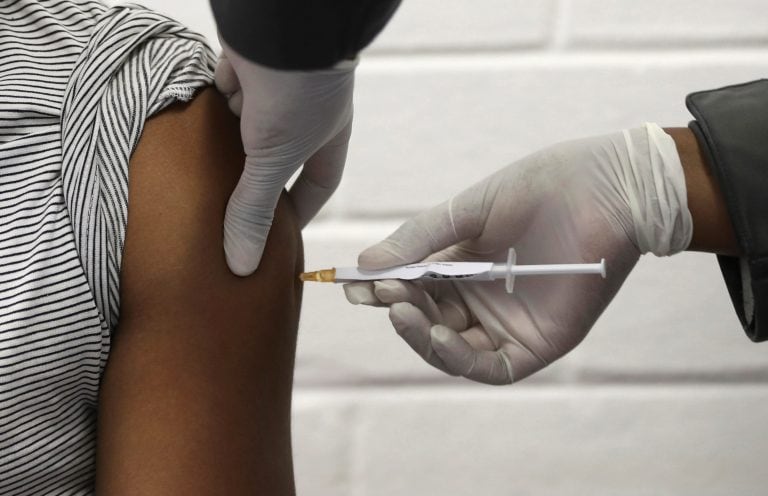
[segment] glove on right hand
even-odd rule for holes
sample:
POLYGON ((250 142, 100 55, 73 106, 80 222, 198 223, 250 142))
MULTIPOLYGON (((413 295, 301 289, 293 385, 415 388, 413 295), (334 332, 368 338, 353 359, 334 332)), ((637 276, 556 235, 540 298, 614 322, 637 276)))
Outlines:
POLYGON ((357 61, 344 61, 331 68, 312 71, 283 71, 262 66, 246 59, 221 40, 222 56, 216 68, 216 87, 227 96, 231 110, 241 117, 240 127, 246 159, 243 173, 228 203, 224 223, 224 249, 228 265, 235 274, 248 275, 258 268, 272 222, 276 205, 282 190, 295 171, 304 166, 289 193, 302 228, 314 217, 338 186, 344 169, 352 127, 354 74, 357 61))
POLYGON ((501 170, 448 201, 409 220, 388 238, 364 251, 359 258, 360 268, 377 269, 425 260, 505 260, 508 247, 515 247, 519 264, 586 263, 607 259, 607 279, 592 275, 518 276, 512 295, 505 293, 504 282, 440 281, 382 281, 345 285, 348 300, 353 303, 390 306, 390 319, 398 332, 427 362, 448 373, 491 384, 507 384, 534 373, 574 348, 584 337, 616 293, 641 254, 650 251, 658 255, 671 255, 689 246, 692 228, 681 164, 673 140, 653 123, 644 127, 610 135, 562 143, 534 154, 501 170))

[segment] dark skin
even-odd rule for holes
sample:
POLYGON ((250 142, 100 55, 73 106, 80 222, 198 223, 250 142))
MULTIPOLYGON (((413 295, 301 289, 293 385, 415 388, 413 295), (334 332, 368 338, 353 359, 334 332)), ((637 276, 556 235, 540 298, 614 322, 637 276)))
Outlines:
POLYGON ((249 277, 237 277, 227 269, 222 246, 222 228, 226 203, 238 180, 244 162, 237 118, 229 112, 224 98, 212 89, 206 89, 189 104, 175 104, 148 121, 130 164, 129 214, 121 276, 121 317, 101 386, 99 404, 96 492, 101 496, 124 495, 294 495, 290 431, 290 406, 296 336, 302 288, 296 275, 302 270, 302 245, 297 221, 287 198, 281 198, 259 270, 249 277))
POLYGON ((700 251, 735 256, 740 255, 740 251, 721 191, 708 165, 700 147, 693 133, 687 128, 665 128, 665 131, 674 139, 685 175, 688 200, 688 205, 693 221, 693 234, 688 250, 693 251, 700 251))

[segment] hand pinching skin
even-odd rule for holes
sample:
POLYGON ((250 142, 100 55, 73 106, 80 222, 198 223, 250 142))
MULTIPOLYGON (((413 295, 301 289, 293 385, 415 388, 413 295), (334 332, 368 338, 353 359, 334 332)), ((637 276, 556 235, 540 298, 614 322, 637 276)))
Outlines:
POLYGON ((357 61, 344 61, 329 69, 308 71, 283 71, 262 66, 243 57, 221 40, 223 52, 216 69, 216 86, 228 99, 230 109, 241 117, 241 133, 246 158, 243 173, 228 203, 224 227, 224 246, 228 265, 235 274, 248 275, 258 267, 280 193, 293 174, 303 165, 302 172, 289 192, 302 227, 310 221, 334 192, 340 181, 345 164, 352 124, 354 75, 357 61))

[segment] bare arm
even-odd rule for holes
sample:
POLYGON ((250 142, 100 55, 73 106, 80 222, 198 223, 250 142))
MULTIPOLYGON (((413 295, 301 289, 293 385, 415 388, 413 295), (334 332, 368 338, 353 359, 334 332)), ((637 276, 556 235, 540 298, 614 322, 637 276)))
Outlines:
POLYGON ((231 274, 226 265, 221 245, 224 208, 241 172, 243 160, 237 122, 218 93, 208 89, 189 104, 176 105, 147 122, 141 141, 131 161, 129 216, 121 279, 121 319, 101 387, 97 463, 97 493, 101 495, 235 495, 258 494, 285 495, 294 493, 290 437, 290 405, 294 355, 301 291, 296 275, 302 266, 301 239, 293 213, 285 197, 280 201, 261 265, 256 273, 244 279, 231 274))

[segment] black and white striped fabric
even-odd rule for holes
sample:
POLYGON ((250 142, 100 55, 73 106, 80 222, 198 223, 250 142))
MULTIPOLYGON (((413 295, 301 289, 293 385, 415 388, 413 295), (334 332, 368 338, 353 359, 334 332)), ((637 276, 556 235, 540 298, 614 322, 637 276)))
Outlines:
POLYGON ((211 84, 215 59, 202 37, 163 16, 136 5, 107 6, 95 0, 0 0, 0 495, 93 494, 95 439, 95 411, 99 381, 109 353, 110 335, 119 318, 118 278, 127 216, 128 162, 147 118, 175 100, 189 100, 197 88, 211 84))

